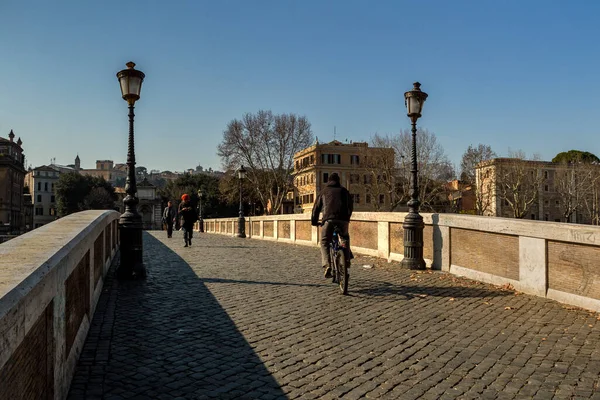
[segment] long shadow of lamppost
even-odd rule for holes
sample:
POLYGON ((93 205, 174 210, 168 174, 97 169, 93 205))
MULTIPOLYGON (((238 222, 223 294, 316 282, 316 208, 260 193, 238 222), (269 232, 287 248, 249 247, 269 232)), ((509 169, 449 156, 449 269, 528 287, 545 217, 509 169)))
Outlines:
POLYGON ((422 216, 419 213, 419 194, 417 170, 416 135, 417 130, 416 123, 421 114, 423 105, 428 95, 420 90, 421 83, 415 81, 413 90, 404 93, 407 110, 407 115, 411 119, 412 127, 411 171, 410 182, 410 193, 411 199, 408 201, 409 211, 403 222, 404 236, 404 257, 400 265, 411 269, 422 270, 426 268, 425 262, 423 256, 423 233, 424 225, 422 216))
POLYGON ((142 83, 145 77, 144 73, 134 69, 135 63, 130 61, 125 65, 129 68, 120 71, 116 74, 120 84, 123 99, 127 101, 129 108, 129 131, 127 160, 128 174, 126 180, 125 190, 127 195, 124 200, 125 210, 119 220, 119 226, 121 243, 120 248, 120 264, 116 273, 119 278, 129 279, 134 278, 142 278, 146 276, 146 272, 143 262, 142 225, 142 218, 136 209, 139 201, 136 196, 137 192, 135 166, 134 133, 134 104, 140 97, 142 83))

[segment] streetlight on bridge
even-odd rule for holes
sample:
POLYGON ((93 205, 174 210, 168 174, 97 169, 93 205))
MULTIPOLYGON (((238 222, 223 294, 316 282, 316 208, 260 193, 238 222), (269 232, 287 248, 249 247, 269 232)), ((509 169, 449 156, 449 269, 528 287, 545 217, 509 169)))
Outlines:
POLYGON ((147 276, 143 261, 142 226, 142 218, 136 209, 139 201, 136 196, 137 192, 135 166, 134 135, 134 104, 140 97, 142 83, 145 77, 144 73, 134 68, 136 63, 130 62, 126 64, 127 68, 117 73, 122 93, 122 98, 128 102, 129 112, 129 129, 127 162, 128 172, 125 189, 127 195, 124 200, 125 212, 120 216, 119 223, 121 245, 120 249, 121 255, 117 274, 118 278, 136 278, 147 276))
POLYGON ((407 116, 411 119, 412 127, 411 171, 410 182, 410 200, 408 201, 409 211, 403 222, 404 236, 404 258, 401 264, 407 268, 421 270, 425 269, 425 262, 423 256, 423 233, 424 225, 422 216, 419 213, 419 194, 417 170, 416 135, 417 130, 416 123, 421 116, 422 107, 428 95, 420 90, 421 83, 415 81, 413 90, 404 93, 407 116))
POLYGON ((243 211, 242 192, 242 182, 246 175, 246 171, 242 165, 237 172, 239 180, 239 211, 238 226, 238 230, 237 237, 244 238, 246 237, 245 230, 245 220, 243 211))
POLYGON ((202 198, 203 194, 201 190, 202 189, 198 189, 197 193, 199 200, 199 213, 198 211, 199 219, 199 232, 204 232, 203 224, 202 211, 202 198))

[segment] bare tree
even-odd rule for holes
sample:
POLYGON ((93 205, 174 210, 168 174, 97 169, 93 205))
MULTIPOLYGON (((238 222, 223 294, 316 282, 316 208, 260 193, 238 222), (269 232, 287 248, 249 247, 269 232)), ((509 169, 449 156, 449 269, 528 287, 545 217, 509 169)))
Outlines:
POLYGON ((593 225, 600 225, 600 175, 598 175, 598 165, 588 165, 587 168, 592 170, 592 177, 588 190, 587 195, 583 199, 583 209, 589 220, 593 225))
POLYGON ((516 151, 509 150, 509 158, 501 158, 497 164, 495 181, 495 185, 499 199, 509 206, 514 218, 524 218, 534 203, 538 200, 539 190, 543 180, 543 176, 536 164, 536 160, 527 160, 524 152, 520 150, 516 151))
POLYGON ((473 184, 476 182, 476 166, 482 162, 490 160, 498 156, 496 154, 489 145, 479 144, 477 147, 469 146, 463 155, 461 161, 461 172, 460 179, 468 183, 473 184))
POLYGON ((256 114, 246 113, 241 120, 235 119, 229 122, 223 134, 223 139, 218 148, 218 154, 227 170, 233 170, 238 169, 240 165, 246 166, 248 171, 247 178, 255 189, 264 209, 270 202, 272 212, 277 214, 288 191, 292 189, 292 181, 290 175, 293 169, 293 154, 309 146, 313 139, 310 122, 305 117, 292 114, 273 115, 271 111, 260 110, 256 114))
POLYGON ((597 173, 592 165, 579 162, 565 162, 555 171, 554 185, 554 189, 558 196, 562 215, 566 221, 570 221, 574 214, 577 223, 577 216, 580 211, 583 211, 584 207, 587 208, 590 215, 590 219, 594 220, 594 216, 591 210, 593 197, 597 179, 597 173))
MULTIPOLYGON (((416 138, 417 142, 418 183, 420 195, 421 206, 423 210, 434 211, 436 205, 441 203, 448 202, 445 183, 455 177, 455 171, 444 151, 442 146, 437 141, 435 134, 425 129, 418 129, 416 138)), ((396 205, 409 199, 410 173, 410 157, 412 146, 412 132, 408 128, 397 135, 375 135, 371 141, 377 147, 392 147, 395 151, 395 162, 396 166, 395 183, 392 191, 396 205)))
POLYGON ((364 151, 362 157, 362 163, 365 174, 363 177, 363 183, 366 189, 368 195, 375 199, 371 203, 373 207, 376 211, 383 211, 384 204, 378 200, 382 194, 390 200, 388 209, 385 211, 394 211, 401 203, 405 203, 408 199, 406 196, 408 192, 404 190, 402 179, 398 172, 399 158, 393 147, 392 139, 388 136, 381 136, 376 134, 371 140, 371 148, 364 147, 364 151))

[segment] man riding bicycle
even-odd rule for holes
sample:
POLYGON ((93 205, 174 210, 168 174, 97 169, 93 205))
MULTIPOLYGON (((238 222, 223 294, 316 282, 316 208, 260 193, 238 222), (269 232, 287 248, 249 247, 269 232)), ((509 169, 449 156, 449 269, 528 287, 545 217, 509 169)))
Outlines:
POLYGON ((326 185, 318 196, 312 210, 311 223, 314 227, 319 225, 319 213, 323 211, 321 234, 321 249, 322 263, 325 278, 331 278, 331 263, 329 249, 335 226, 339 227, 341 237, 346 240, 347 253, 352 258, 350 250, 348 228, 353 209, 353 202, 348 190, 340 184, 340 176, 336 173, 332 173, 329 177, 326 185))

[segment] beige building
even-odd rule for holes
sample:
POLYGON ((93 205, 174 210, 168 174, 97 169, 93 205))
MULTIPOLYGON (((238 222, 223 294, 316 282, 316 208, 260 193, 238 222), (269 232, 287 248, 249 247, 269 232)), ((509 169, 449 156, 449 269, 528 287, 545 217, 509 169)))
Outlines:
POLYGON ((342 185, 350 191, 354 202, 354 211, 365 211, 389 207, 390 201, 389 194, 373 190, 375 181, 380 178, 374 165, 385 159, 384 164, 393 165, 394 159, 394 150, 390 148, 370 148, 367 143, 358 142, 346 144, 335 140, 329 143, 321 144, 317 141, 314 145, 300 151, 294 155, 294 188, 295 208, 296 212, 310 212, 318 194, 327 182, 329 175, 335 172, 340 176, 342 185))
POLYGON ((28 172, 25 176, 24 182, 29 188, 33 205, 33 228, 37 228, 53 221, 58 218, 56 206, 55 190, 55 186, 58 181, 61 172, 49 166, 40 166, 28 172))
POLYGON ((24 168, 24 161, 25 157, 21 146, 22 142, 20 138, 15 142, 14 139, 15 135, 11 129, 8 140, 0 137, 0 232, 9 232, 14 233, 24 231, 26 222, 24 216, 23 187, 23 180, 26 172, 24 168))
POLYGON ((497 158, 479 164, 476 168, 476 181, 475 185, 476 195, 475 204, 484 210, 483 215, 507 217, 514 217, 518 214, 527 219, 590 224, 600 222, 600 165, 576 163, 570 164, 524 160, 512 158, 497 158))
POLYGON ((80 172, 82 174, 97 177, 102 177, 114 186, 124 186, 127 173, 126 164, 116 164, 116 166, 112 160, 96 160, 96 169, 79 169, 80 164, 79 157, 76 158, 76 167, 80 172))

